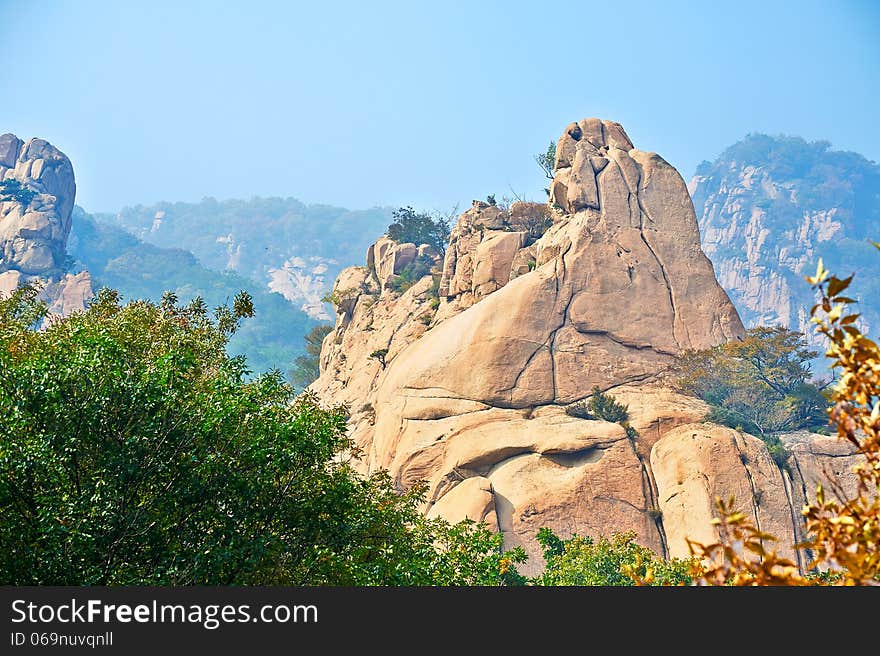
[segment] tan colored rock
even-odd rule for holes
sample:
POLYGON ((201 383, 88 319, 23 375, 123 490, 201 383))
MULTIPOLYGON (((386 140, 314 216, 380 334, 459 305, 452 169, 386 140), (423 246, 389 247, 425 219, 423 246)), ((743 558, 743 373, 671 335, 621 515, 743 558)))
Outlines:
POLYGON ((507 284, 509 280, 532 270, 535 251, 532 244, 552 223, 548 208, 536 203, 516 202, 507 211, 479 201, 474 201, 472 207, 461 215, 451 234, 450 243, 445 255, 439 289, 440 296, 443 301, 438 317, 438 322, 460 312, 507 284))
POLYGON ((491 481, 485 477, 476 476, 466 479, 453 488, 428 510, 427 514, 428 518, 443 517, 468 518, 476 522, 485 522, 488 529, 494 531, 499 530, 495 506, 495 497, 491 481))
POLYGON ((652 446, 669 431, 683 424, 702 423, 711 409, 706 403, 699 399, 678 393, 663 384, 637 384, 613 387, 609 391, 618 402, 628 407, 629 413, 629 423, 639 432, 639 444, 648 448, 644 455, 648 457, 652 446))
POLYGON ((410 243, 399 244, 388 238, 383 236, 369 249, 367 257, 367 265, 368 269, 374 270, 382 287, 385 288, 390 280, 396 275, 400 274, 405 267, 414 261, 418 253, 417 245, 410 243))
POLYGON ((507 547, 522 545, 532 557, 525 571, 535 573, 542 565, 534 534, 547 525, 563 536, 633 530, 639 541, 660 554, 686 555, 685 537, 708 539, 714 494, 737 494, 766 531, 778 533, 789 551, 797 533, 795 482, 779 469, 759 439, 703 422, 707 405, 664 388, 662 372, 683 349, 700 349, 744 336, 743 326, 700 247, 696 219, 683 180, 662 157, 633 148, 620 125, 593 119, 570 125, 559 142, 555 189, 567 188, 561 198, 587 198, 595 185, 596 204, 574 212, 526 206, 504 210, 477 201, 458 219, 445 256, 437 300, 428 275, 400 296, 370 280, 369 268, 343 274, 336 286, 354 286, 361 290, 340 313, 321 353, 321 376, 311 387, 328 401, 350 404, 352 436, 365 455, 359 466, 364 471, 387 469, 400 490, 425 480, 429 488, 425 512, 455 521, 467 517, 498 524, 507 547), (639 435, 628 435, 620 425, 568 416, 563 407, 589 395, 594 385, 609 391, 629 406, 630 421, 639 435), (385 369, 369 353, 387 348, 385 369))
POLYGON ((473 271, 472 284, 473 293, 477 298, 488 295, 507 284, 510 278, 513 260, 519 250, 525 245, 526 233, 522 232, 511 232, 493 231, 488 233, 478 245, 475 252, 475 259, 476 263, 473 271))
POLYGON ((23 143, 19 138, 12 134, 6 134, 0 135, 0 166, 9 169, 14 168, 18 159, 18 155, 21 149, 23 143))
POLYGON ((89 272, 83 271, 76 274, 66 274, 58 283, 52 283, 44 289, 44 294, 49 304, 48 310, 50 314, 61 317, 65 317, 77 312, 81 312, 86 308, 88 303, 94 296, 93 284, 89 272))
POLYGON ((555 176, 550 186, 550 191, 549 202, 551 207, 563 209, 564 210, 568 208, 568 187, 571 182, 571 172, 569 168, 561 168, 556 171, 555 176))
POLYGON ((598 152, 589 141, 584 140, 578 143, 568 180, 567 187, 566 203, 565 207, 570 214, 586 209, 599 209, 599 202, 596 175, 591 162, 592 158, 598 152))
POLYGON ((556 171, 571 166, 574 158, 577 142, 581 139, 582 133, 577 123, 571 123, 565 130, 557 143, 556 152, 555 167, 556 171))
POLYGON ((527 274, 535 268, 537 264, 536 257, 536 249, 534 245, 519 249, 511 262, 509 279, 511 280, 519 276, 527 274))
POLYGON ((790 463, 794 480, 794 492, 799 503, 815 503, 817 487, 821 485, 829 495, 840 495, 844 498, 854 498, 858 493, 858 478, 854 472, 855 468, 863 459, 855 453, 853 445, 836 437, 801 431, 782 435, 781 439, 791 454, 790 463))
POLYGON ((605 137, 605 122, 597 118, 587 118, 578 122, 582 135, 578 144, 585 142, 591 144, 593 148, 598 149, 606 146, 605 137))
POLYGON ((430 245, 426 244, 421 244, 417 250, 417 258, 427 258, 432 260, 436 260, 440 258, 440 255, 434 247, 430 245))
POLYGON ((616 122, 607 121, 603 121, 604 134, 606 145, 610 148, 617 148, 626 151, 632 150, 633 145, 621 124, 616 122))
MULTIPOLYGON (((534 538, 540 526, 552 526, 561 533, 609 533, 614 530, 634 530, 647 545, 662 553, 662 539, 651 513, 651 491, 640 486, 642 471, 639 457, 620 426, 599 421, 589 421, 567 416, 561 408, 546 406, 527 418, 519 411, 488 408, 480 404, 463 405, 440 397, 429 398, 429 391, 407 398, 405 420, 412 440, 393 453, 393 460, 383 463, 403 488, 419 480, 429 481, 429 513, 456 521, 465 516, 476 518, 476 508, 487 515, 493 510, 505 537, 505 547, 523 546, 533 559, 526 571, 536 573, 540 568, 540 549, 534 538), (423 410, 429 406, 445 411, 426 419, 423 410), (493 501, 490 505, 486 491, 492 492, 493 501), (438 441, 436 435, 448 436, 438 441)), ((378 444, 376 451, 392 453, 378 444)))
POLYGON ((13 179, 37 194, 26 206, 14 200, 0 201, 0 271, 14 269, 26 275, 52 276, 60 274, 66 257, 65 247, 70 228, 70 217, 74 202, 75 188, 73 169, 67 157, 43 139, 32 139, 24 143, 12 134, 0 135, 0 180, 13 179))
POLYGON ((68 274, 66 245, 70 230, 75 191, 74 173, 69 158, 43 139, 32 139, 25 142, 10 134, 0 135, 0 180, 17 180, 22 187, 36 194, 27 205, 12 199, 0 201, 0 295, 5 295, 27 282, 41 287, 41 298, 48 303, 50 316, 64 316, 84 309, 88 300, 93 296, 91 278, 87 272, 68 274))
POLYGON ((20 286, 21 278, 21 272, 11 270, 0 273, 0 299, 7 297, 20 286))
POLYGON ((687 538, 706 544, 716 541, 717 535, 710 521, 715 515, 715 500, 719 497, 726 500, 733 495, 740 510, 748 515, 758 528, 779 538, 778 551, 784 557, 797 561, 792 545, 799 541, 800 533, 783 473, 774 462, 763 443, 753 436, 713 424, 685 424, 670 431, 653 446, 650 459, 658 491, 658 499, 670 556, 686 558, 690 555, 687 538))
MULTIPOLYGON (((442 322, 414 348, 402 355, 399 367, 390 372, 384 389, 390 402, 406 388, 440 387, 450 394, 503 407, 524 407, 553 403, 569 403, 584 397, 595 384, 603 388, 644 379, 663 369, 680 350, 705 348, 744 335, 737 314, 715 279, 711 265, 700 250, 695 217, 682 178, 659 157, 633 150, 633 157, 616 150, 639 175, 638 186, 630 191, 620 166, 613 161, 598 175, 602 209, 581 211, 554 225, 537 243, 538 258, 535 270, 511 281, 467 310, 442 322)), ((465 278, 456 271, 448 291, 456 290, 455 281, 465 278)))

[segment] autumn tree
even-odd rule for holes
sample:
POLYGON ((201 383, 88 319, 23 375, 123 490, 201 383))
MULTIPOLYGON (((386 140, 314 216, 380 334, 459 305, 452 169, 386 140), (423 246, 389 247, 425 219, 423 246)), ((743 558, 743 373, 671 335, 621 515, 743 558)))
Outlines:
POLYGON ((677 386, 684 392, 697 396, 712 406, 708 420, 746 431, 766 439, 773 433, 827 425, 825 410, 827 402, 821 391, 822 385, 814 383, 809 362, 819 354, 807 348, 803 334, 781 327, 758 327, 748 330, 745 339, 732 341, 703 351, 688 351, 678 357, 674 368, 677 386))
POLYGON ((814 584, 873 585, 880 583, 880 346, 862 333, 858 326, 859 315, 848 310, 855 300, 845 295, 853 276, 841 279, 827 271, 820 260, 816 275, 807 279, 820 294, 820 302, 810 310, 818 332, 828 339, 827 355, 838 377, 831 391, 829 415, 836 428, 839 439, 848 442, 864 459, 856 469, 859 482, 858 493, 851 499, 833 498, 820 485, 814 503, 807 504, 802 511, 807 539, 799 548, 813 555, 808 567, 812 572, 827 567, 832 573, 827 576, 802 576, 792 562, 779 557, 771 547, 774 537, 758 530, 745 514, 736 509, 735 500, 718 501, 719 518, 715 520, 720 536, 718 542, 707 545, 690 541, 691 552, 706 564, 696 572, 700 583, 715 585, 806 585, 814 584))

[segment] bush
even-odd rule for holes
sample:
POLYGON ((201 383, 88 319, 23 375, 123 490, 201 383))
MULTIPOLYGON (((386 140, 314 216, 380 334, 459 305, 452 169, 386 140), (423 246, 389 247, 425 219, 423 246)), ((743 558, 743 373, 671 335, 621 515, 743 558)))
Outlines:
MULTIPOLYGON (((418 282, 423 277, 431 273, 431 268, 433 265, 433 260, 427 256, 420 256, 401 270, 399 274, 390 279, 387 284, 388 288, 397 293, 402 294, 418 282)), ((439 277, 437 283, 437 290, 439 290, 439 277)))
POLYGON ((21 182, 12 178, 0 181, 0 201, 15 201, 25 206, 29 205, 37 193, 21 184, 21 182))
POLYGON ((321 324, 314 326, 304 337, 306 354, 299 356, 294 360, 294 368, 290 371, 289 376, 292 384, 296 387, 304 389, 318 378, 320 374, 319 362, 323 339, 333 330, 333 326, 328 324, 321 324))
POLYGON ((598 419, 609 422, 622 424, 628 421, 628 406, 618 403, 613 396, 603 393, 597 385, 588 399, 571 404, 565 408, 566 414, 584 419, 598 419))
POLYGON ((609 538, 601 537, 597 539, 575 535, 564 541, 547 528, 541 528, 536 537, 542 547, 546 565, 543 573, 531 581, 536 585, 545 586, 633 586, 636 580, 656 585, 688 585, 691 581, 690 573, 691 563, 680 559, 664 560, 656 556, 651 550, 636 543, 634 533, 615 533, 609 538))
POLYGON ((444 253, 449 240, 450 226, 448 219, 441 217, 433 218, 430 214, 423 212, 417 212, 411 207, 402 207, 392 213, 395 220, 388 228, 386 236, 398 243, 428 244, 433 247, 440 253, 444 253))

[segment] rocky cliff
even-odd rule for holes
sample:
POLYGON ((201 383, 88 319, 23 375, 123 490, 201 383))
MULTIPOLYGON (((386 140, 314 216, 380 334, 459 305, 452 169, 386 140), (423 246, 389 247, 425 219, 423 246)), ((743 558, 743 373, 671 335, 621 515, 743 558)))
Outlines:
POLYGON ((401 490, 420 480, 428 481, 426 512, 456 520, 469 517, 502 530, 506 546, 523 545, 532 556, 530 571, 541 567, 534 535, 544 525, 564 535, 634 530, 642 543, 665 555, 687 556, 685 537, 707 537, 714 496, 734 493, 763 529, 790 538, 788 552, 799 531, 799 505, 830 448, 821 436, 801 436, 791 473, 778 467, 758 438, 702 422, 707 410, 702 402, 676 394, 663 386, 662 372, 676 353, 743 337, 743 325, 701 249, 696 217, 683 179, 660 155, 635 149, 620 124, 589 118, 568 126, 560 139, 549 205, 516 204, 506 209, 477 202, 459 218, 443 258, 415 244, 397 244, 383 237, 369 251, 366 266, 344 269, 335 283, 336 325, 323 344, 320 379, 311 387, 327 400, 350 405, 352 437, 363 452, 363 470, 388 469, 401 490), (595 385, 629 405, 633 434, 617 424, 569 416, 565 407, 587 396, 595 385), (398 284, 419 261, 426 274, 409 287, 398 284))
POLYGON ((91 279, 87 271, 71 272, 66 250, 75 195, 74 169, 66 155, 44 140, 35 138, 25 142, 11 134, 0 135, 0 181, 13 181, 20 192, 17 198, 10 194, 0 194, 0 295, 5 295, 26 282, 38 282, 43 288, 42 296, 49 304, 50 313, 61 316, 83 309, 86 301, 92 297, 91 279))
MULTIPOLYGON (((869 242, 880 240, 880 167, 855 153, 834 151, 827 142, 808 143, 799 138, 752 135, 726 150, 714 163, 704 162, 689 184, 703 237, 703 248, 714 263, 720 282, 730 296, 747 326, 779 324, 806 333, 815 346, 819 343, 809 325, 809 310, 815 299, 803 276, 813 274, 819 257, 836 272, 846 274, 858 272, 854 290, 867 300, 880 295, 880 262, 869 242)), ((864 308, 863 327, 869 330, 880 322, 880 316, 873 307, 864 308)))

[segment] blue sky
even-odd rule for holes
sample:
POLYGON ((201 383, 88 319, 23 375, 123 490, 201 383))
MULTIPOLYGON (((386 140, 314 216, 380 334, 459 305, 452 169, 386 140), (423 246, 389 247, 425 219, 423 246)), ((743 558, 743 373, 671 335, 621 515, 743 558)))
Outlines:
POLYGON ((275 195, 354 208, 410 204, 423 209, 447 209, 491 193, 541 198, 542 176, 531 158, 570 121, 593 115, 622 122, 637 147, 660 153, 689 179, 700 160, 709 159, 749 132, 785 133, 820 139, 880 160, 880 131, 877 126, 880 73, 880 3, 868 1, 736 2, 399 2, 119 2, 0 0, 0 37, 5 57, 0 72, 0 131, 47 138, 72 158, 77 175, 79 204, 92 211, 111 211, 136 203, 275 195))

